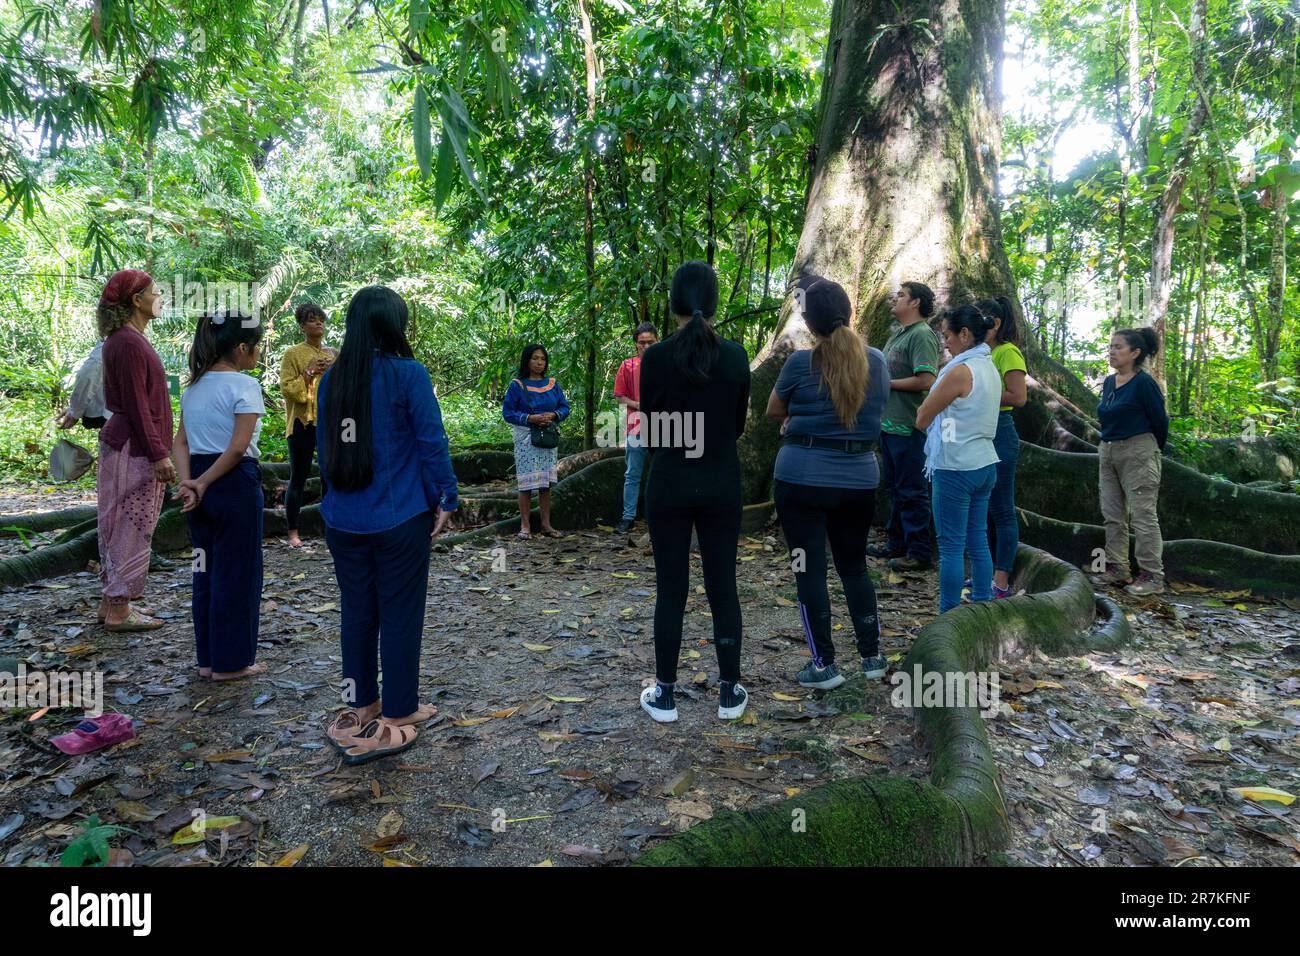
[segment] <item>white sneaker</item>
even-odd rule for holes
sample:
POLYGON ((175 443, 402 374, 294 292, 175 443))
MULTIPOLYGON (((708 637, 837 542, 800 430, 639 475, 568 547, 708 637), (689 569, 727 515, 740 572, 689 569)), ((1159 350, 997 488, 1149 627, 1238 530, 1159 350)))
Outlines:
POLYGON ((640 706, 657 722, 663 723, 674 722, 678 719, 678 713, 674 703, 671 688, 664 694, 661 686, 657 683, 642 690, 640 697, 640 706))
POLYGON ((746 709, 748 698, 747 692, 740 683, 736 682, 728 694, 725 683, 721 686, 718 718, 725 720, 732 720, 740 718, 746 709))

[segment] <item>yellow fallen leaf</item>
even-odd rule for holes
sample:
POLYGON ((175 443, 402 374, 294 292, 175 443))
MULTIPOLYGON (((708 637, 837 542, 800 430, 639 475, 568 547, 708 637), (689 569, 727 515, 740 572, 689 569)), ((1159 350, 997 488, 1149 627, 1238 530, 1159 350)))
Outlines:
POLYGON ((557 614, 561 613, 561 609, 547 608, 542 610, 542 614, 557 614))
POLYGON ((536 652, 544 652, 551 649, 550 645, 531 643, 526 642, 522 645, 527 649, 536 652))
POLYGON ((1293 794, 1271 787, 1243 787, 1230 789, 1232 793, 1236 794, 1244 799, 1256 801, 1275 801, 1289 806, 1297 798, 1293 794))
POLYGON ((787 797, 793 797, 801 792, 801 788, 795 787, 787 787, 784 791, 787 797))
POLYGON ((786 694, 781 692, 773 692, 772 697, 777 700, 787 702, 800 702, 803 698, 786 694))
POLYGON ((532 865, 535 867, 553 867, 554 865, 551 859, 548 858, 538 863, 532 865))
POLYGON ((701 656, 699 651, 693 649, 689 649, 686 653, 686 656, 690 659, 699 659, 701 656))
POLYGON ((699 672, 693 676, 693 682, 697 684, 703 684, 707 682, 707 674, 704 672, 699 672))
POLYGON ((758 722, 758 719, 755 711, 752 707, 745 711, 739 722, 743 725, 756 726, 758 722))
POLYGON ((1247 611, 1248 607, 1243 603, 1237 603, 1231 606, 1238 611, 1247 611))
POLYGON ((619 579, 631 580, 636 578, 637 576, 634 572, 628 571, 622 572, 611 572, 611 577, 619 579))
POLYGON ((1036 689, 1064 689, 1063 685, 1055 681, 1043 680, 1035 680, 1034 685, 1036 689))
POLYGON ((487 722, 494 718, 490 717, 465 718, 453 721, 453 726, 466 727, 470 727, 479 725, 487 722))
POLYGON ((272 865, 275 867, 293 867, 304 857, 309 848, 309 844, 303 843, 288 852, 272 865))
POLYGON ((782 596, 778 596, 774 599, 776 604, 781 607, 794 607, 795 603, 782 596))
POLYGON ((171 839, 174 845, 185 845, 202 842, 207 831, 224 829, 240 822, 240 818, 236 816, 224 817, 198 817, 178 830, 171 839))
POLYGON ((897 663, 902 660, 902 653, 895 653, 887 657, 887 661, 891 663, 897 663))
POLYGON ((557 702, 575 703, 586 702, 589 698, 582 697, 562 696, 547 694, 548 699, 557 702))
POLYGON ((414 868, 418 866, 415 864, 406 862, 385 857, 383 860, 383 867, 407 867, 414 868))
POLYGON ((329 603, 321 604, 313 609, 317 612, 325 612, 337 610, 338 606, 337 602, 327 602, 329 603))
POLYGON ((511 716, 520 709, 518 704, 516 706, 495 711, 490 714, 491 717, 496 718, 507 718, 511 716))
POLYGON ((1221 738, 1213 744, 1214 749, 1225 752, 1232 751, 1232 746, 1228 737, 1226 737, 1221 738))

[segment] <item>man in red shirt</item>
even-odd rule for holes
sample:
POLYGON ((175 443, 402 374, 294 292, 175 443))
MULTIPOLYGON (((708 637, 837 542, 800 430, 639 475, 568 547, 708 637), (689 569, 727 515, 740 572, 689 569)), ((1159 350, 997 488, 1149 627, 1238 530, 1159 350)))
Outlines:
POLYGON ((639 407, 640 360, 647 348, 659 340, 653 323, 646 322, 639 325, 634 332, 637 354, 621 363, 616 375, 615 395, 626 410, 627 421, 625 455, 627 464, 624 483, 622 519, 616 527, 616 533, 627 533, 634 524, 643 468, 648 449, 645 444, 639 407))

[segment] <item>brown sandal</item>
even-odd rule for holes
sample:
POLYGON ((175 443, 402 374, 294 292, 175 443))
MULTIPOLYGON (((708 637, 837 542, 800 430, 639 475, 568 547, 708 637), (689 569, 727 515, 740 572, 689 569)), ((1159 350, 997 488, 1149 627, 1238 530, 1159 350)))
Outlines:
POLYGON ((348 708, 339 713, 327 727, 326 735, 335 748, 341 751, 352 745, 355 737, 363 731, 367 725, 361 719, 359 710, 348 708))
POLYGON ((418 738, 418 731, 413 727, 392 724, 381 718, 371 722, 358 734, 352 740, 352 745, 343 750, 343 761, 349 765, 356 765, 400 753, 412 747, 418 738))

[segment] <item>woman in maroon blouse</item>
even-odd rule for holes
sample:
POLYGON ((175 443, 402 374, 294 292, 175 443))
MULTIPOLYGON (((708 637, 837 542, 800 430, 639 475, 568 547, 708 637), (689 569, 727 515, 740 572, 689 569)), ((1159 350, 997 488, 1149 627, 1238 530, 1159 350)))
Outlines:
POLYGON ((99 615, 109 631, 145 631, 163 627, 163 623, 130 606, 141 598, 150 560, 151 540, 162 506, 165 485, 175 480, 176 472, 171 459, 172 413, 165 372, 159 357, 143 333, 149 321, 162 313, 162 292, 150 275, 137 269, 115 272, 103 290, 97 311, 99 334, 105 338, 102 354, 105 406, 113 413, 100 433, 98 468, 98 536, 102 593, 99 615))

